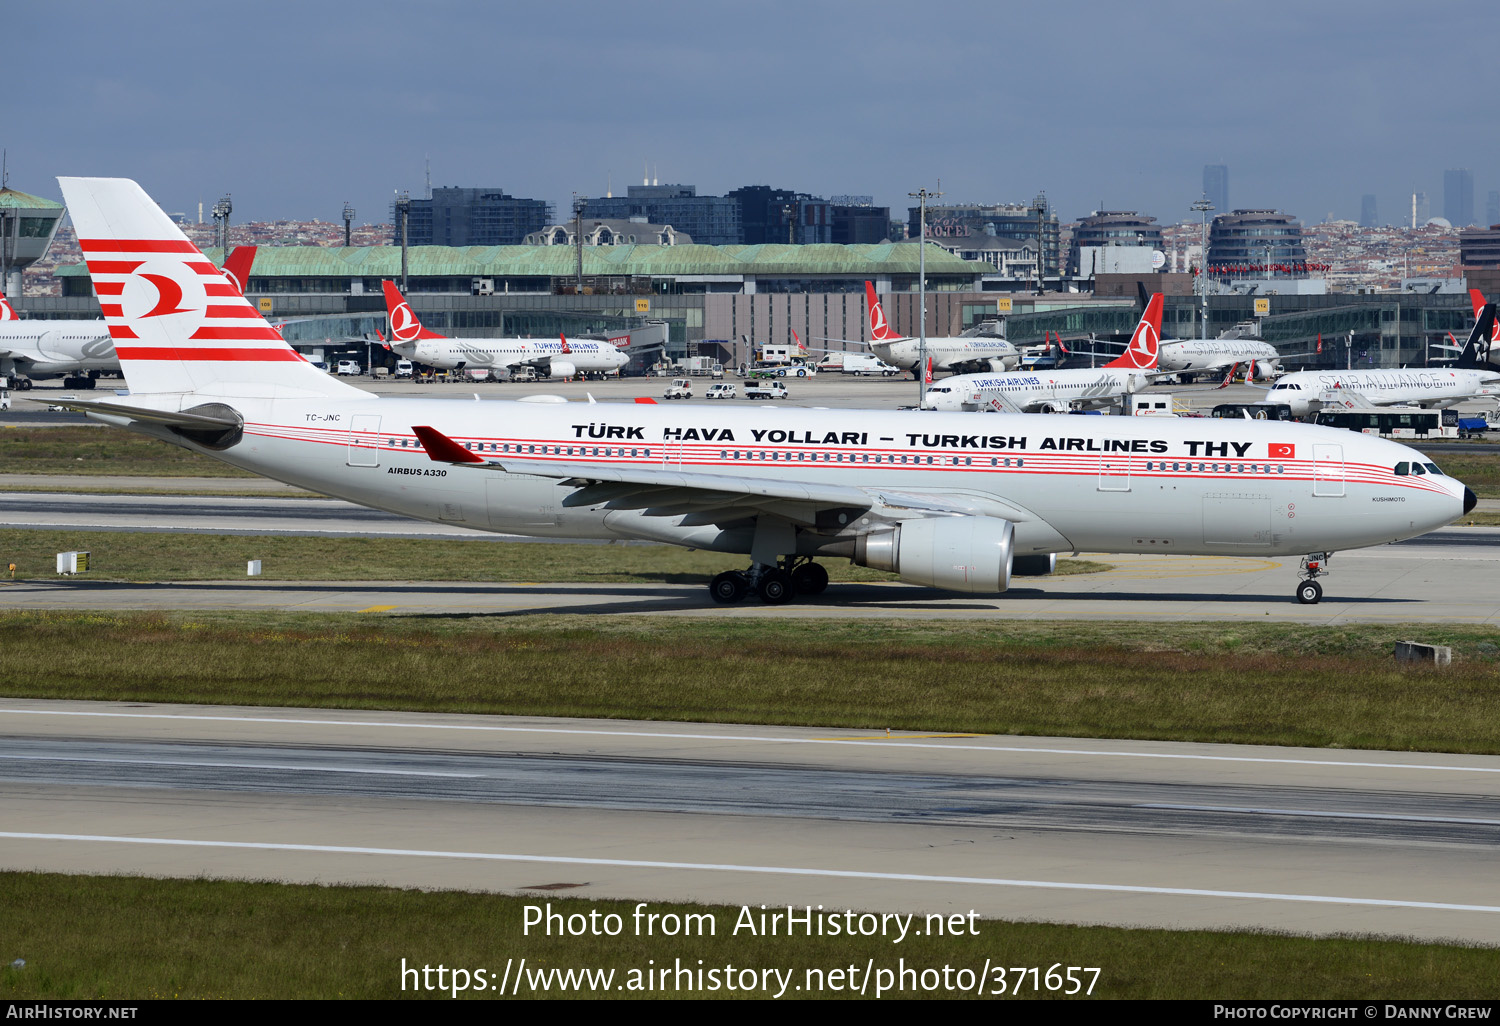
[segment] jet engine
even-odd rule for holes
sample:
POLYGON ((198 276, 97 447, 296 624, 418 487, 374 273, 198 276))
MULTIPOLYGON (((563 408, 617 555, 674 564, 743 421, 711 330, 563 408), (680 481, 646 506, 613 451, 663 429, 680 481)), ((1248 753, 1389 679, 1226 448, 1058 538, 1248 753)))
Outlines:
POLYGON ((1008 521, 983 515, 905 520, 889 528, 858 537, 853 563, 898 574, 904 581, 952 591, 987 594, 1005 592, 1010 584, 1014 547, 1014 526, 1008 521))
POLYGON ((1263 380, 1268 379, 1274 375, 1274 367, 1271 361, 1253 361, 1255 379, 1263 380))
POLYGON ((549 361, 549 376, 563 378, 572 378, 578 375, 576 364, 570 361, 553 359, 549 361))

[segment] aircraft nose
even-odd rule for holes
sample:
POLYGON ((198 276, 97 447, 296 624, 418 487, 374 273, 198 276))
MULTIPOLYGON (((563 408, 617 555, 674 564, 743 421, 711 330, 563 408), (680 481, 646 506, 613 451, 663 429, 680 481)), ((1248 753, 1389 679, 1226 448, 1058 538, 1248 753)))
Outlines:
POLYGON ((1472 489, 1465 487, 1464 492, 1464 501, 1463 510, 1464 514, 1468 514, 1477 504, 1477 496, 1472 489))

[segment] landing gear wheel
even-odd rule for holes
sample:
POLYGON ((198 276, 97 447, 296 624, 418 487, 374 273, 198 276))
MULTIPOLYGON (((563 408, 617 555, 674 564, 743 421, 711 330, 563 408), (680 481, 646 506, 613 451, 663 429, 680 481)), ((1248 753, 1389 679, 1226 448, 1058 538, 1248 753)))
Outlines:
POLYGON ((798 595, 814 595, 822 593, 827 587, 829 580, 827 571, 819 564, 810 562, 800 565, 790 573, 798 595))
POLYGON ((771 569, 762 573, 757 588, 761 600, 768 605, 788 604, 795 596, 796 590, 792 575, 781 569, 771 569))
POLYGON ((739 602, 745 595, 748 589, 747 583, 743 573, 736 571, 727 571, 714 577, 709 585, 709 589, 715 602, 723 604, 731 604, 739 602))
POLYGON ((1317 581, 1308 580, 1301 583, 1297 591, 1297 601, 1302 604, 1316 604, 1321 600, 1323 589, 1317 581))

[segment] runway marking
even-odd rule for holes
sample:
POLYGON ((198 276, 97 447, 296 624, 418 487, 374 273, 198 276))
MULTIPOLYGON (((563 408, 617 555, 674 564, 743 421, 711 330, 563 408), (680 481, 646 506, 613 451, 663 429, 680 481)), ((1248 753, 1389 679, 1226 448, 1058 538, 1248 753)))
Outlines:
POLYGON ((1154 803, 1134 806, 1141 809, 1179 811, 1244 813, 1314 818, 1391 821, 1426 823, 1500 826, 1500 820, 1456 817, 1447 817, 1327 811, 1275 808, 1188 805, 1182 804, 1154 803))
POLYGON ((357 611, 362 613, 391 611, 398 607, 394 605, 376 605, 357 611))
POLYGON ((27 761, 81 763, 107 763, 111 764, 256 769, 352 774, 477 779, 483 774, 437 771, 412 771, 318 766, 309 764, 242 763, 199 760, 153 760, 88 756, 34 755, 0 754, 0 761, 27 761))
POLYGON ((0 708, 0 714, 165 720, 400 729, 415 729, 583 736, 625 737, 674 740, 700 740, 787 744, 825 744, 860 747, 873 746, 1026 754, 1049 754, 1082 757, 1112 757, 1351 768, 1493 773, 1500 773, 1500 765, 1486 766, 1377 762, 1149 752, 1112 751, 1004 745, 948 745, 920 744, 894 739, 867 740, 855 737, 845 739, 776 737, 751 735, 724 735, 571 728, 523 727, 478 724, 455 724, 206 715, 0 708))
POLYGON ((1092 883, 899 873, 838 869, 557 856, 265 842, 197 840, 193 839, 19 832, 0 832, 0 838, 19 840, 66 841, 186 847, 477 860, 482 861, 704 871, 969 885, 1099 892, 1240 899, 1490 913, 1500 912, 1500 906, 1420 901, 1402 899, 1163 887, 1108 883, 1092 883))
POLYGON ((907 734, 858 736, 846 738, 813 738, 808 740, 820 742, 832 742, 862 740, 887 741, 914 740, 914 739, 973 738, 985 737, 987 735, 967 733, 965 734, 943 734, 911 735, 907 734))

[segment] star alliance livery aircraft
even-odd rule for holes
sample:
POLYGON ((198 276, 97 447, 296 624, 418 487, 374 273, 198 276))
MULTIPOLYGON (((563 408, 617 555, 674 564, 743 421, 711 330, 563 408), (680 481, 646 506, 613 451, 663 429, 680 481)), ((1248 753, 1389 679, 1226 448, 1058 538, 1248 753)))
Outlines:
POLYGON ((1303 602, 1317 602, 1326 553, 1421 535, 1473 508, 1475 495, 1406 446, 1358 433, 1286 423, 1110 417, 1068 418, 885 411, 758 409, 622 404, 561 404, 376 397, 317 370, 296 354, 132 180, 66 177, 61 185, 131 392, 110 400, 66 402, 94 419, 166 440, 263 475, 384 510, 491 531, 542 537, 651 540, 750 556, 750 568, 718 575, 709 587, 715 601, 735 602, 752 589, 770 604, 821 591, 828 579, 817 558, 841 558, 894 573, 911 583, 969 593, 1003 593, 1014 574, 1045 574, 1061 551, 1262 555, 1315 554, 1296 593, 1303 602))

